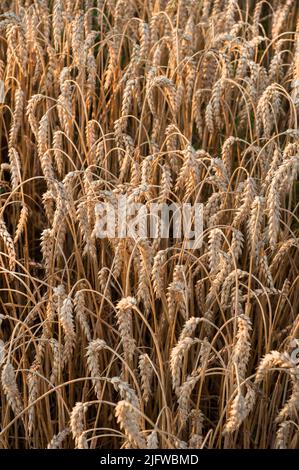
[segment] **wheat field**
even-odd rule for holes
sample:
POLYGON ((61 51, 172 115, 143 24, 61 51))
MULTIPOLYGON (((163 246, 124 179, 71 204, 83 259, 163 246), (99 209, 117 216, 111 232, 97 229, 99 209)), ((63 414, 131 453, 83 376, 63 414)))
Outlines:
POLYGON ((115 449, 249 449, 299 448, 299 182, 299 6, 297 0, 2 0, 0 4, 0 125, 1 139, 0 168, 0 449, 108 448, 115 449), (109 202, 113 208, 120 195, 147 207, 153 202, 203 205, 203 229, 200 246, 190 249, 182 238, 168 237, 100 237, 99 203, 109 202))

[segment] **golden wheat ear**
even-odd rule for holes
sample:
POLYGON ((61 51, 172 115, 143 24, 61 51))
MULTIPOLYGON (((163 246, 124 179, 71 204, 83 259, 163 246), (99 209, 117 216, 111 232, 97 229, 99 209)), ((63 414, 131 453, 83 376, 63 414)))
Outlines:
POLYGON ((0 0, 0 447, 23 449, 69 448, 90 449, 289 449, 298 448, 299 383, 298 379, 299 335, 298 293, 299 267, 299 185, 299 28, 298 1, 232 0, 0 0))

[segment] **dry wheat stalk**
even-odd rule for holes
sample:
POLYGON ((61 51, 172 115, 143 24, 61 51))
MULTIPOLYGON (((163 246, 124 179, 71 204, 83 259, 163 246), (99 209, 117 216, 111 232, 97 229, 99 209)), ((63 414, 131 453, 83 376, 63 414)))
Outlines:
MULTIPOLYGON (((233 0, 194 1, 76 0, 3 0, 0 4, 0 100, 2 106, 0 180, 0 267, 1 301, 0 328, 1 403, 0 438, 2 448, 225 448, 298 448, 298 241, 298 198, 299 26, 297 2, 233 0), (178 221, 170 210, 169 234, 164 235, 161 219, 155 230, 140 240, 132 231, 123 239, 109 225, 124 226, 125 216, 115 216, 112 210, 125 205, 119 196, 151 212, 153 204, 203 204, 202 245, 192 250, 177 233, 178 221), (100 206, 109 202, 106 221, 100 206)), ((151 216, 140 227, 149 230, 151 216)))
POLYGON ((77 402, 75 406, 73 408, 70 414, 70 428, 77 448, 79 448, 79 440, 84 430, 84 420, 85 414, 87 410, 87 406, 83 403, 79 402, 77 402))
POLYGON ((65 428, 57 434, 53 436, 53 437, 46 447, 49 449, 58 449, 69 434, 70 433, 70 429, 69 428, 65 428))
POLYGON ((15 371, 11 363, 7 362, 3 367, 1 375, 1 381, 4 392, 8 402, 13 411, 15 415, 17 415, 22 412, 23 408, 23 404, 21 398, 16 382, 15 371))
POLYGON ((130 361, 132 360, 135 350, 135 341, 133 337, 132 328, 132 309, 136 304, 136 300, 132 297, 127 297, 119 301, 117 307, 117 321, 120 335, 123 346, 125 357, 130 361))
POLYGON ((97 396, 100 400, 101 396, 101 387, 100 378, 101 372, 98 363, 98 353, 106 347, 105 340, 98 339, 90 342, 87 348, 87 354, 86 352, 88 370, 92 378, 93 385, 97 396))
POLYGON ((10 271, 14 272, 16 263, 16 255, 12 237, 11 236, 8 231, 6 225, 4 221, 1 216, 0 221, 0 236, 4 243, 9 258, 8 262, 10 271))

